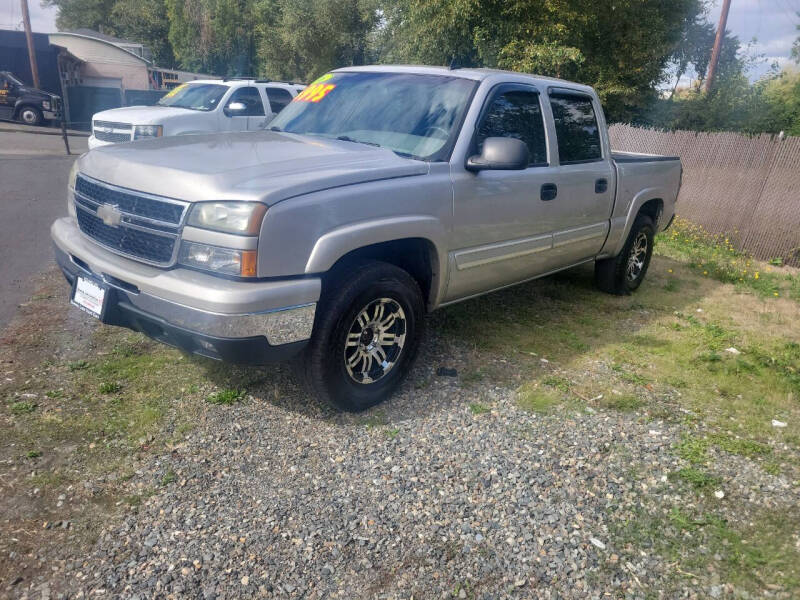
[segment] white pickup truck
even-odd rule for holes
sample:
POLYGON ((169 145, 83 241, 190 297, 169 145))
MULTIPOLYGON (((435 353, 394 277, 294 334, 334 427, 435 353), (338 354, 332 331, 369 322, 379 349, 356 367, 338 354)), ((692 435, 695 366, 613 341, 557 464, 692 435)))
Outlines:
POLYGON ((96 113, 92 121, 92 134, 88 141, 89 149, 111 144, 165 136, 232 131, 252 131, 266 128, 273 117, 306 87, 299 84, 263 80, 234 78, 223 80, 199 80, 183 84, 170 91, 153 106, 133 106, 112 109, 96 113))
POLYGON ((682 174, 679 158, 618 153, 611 150, 600 102, 591 87, 559 80, 503 71, 407 66, 349 67, 327 74, 308 87, 261 132, 173 137, 91 150, 77 161, 69 182, 69 216, 52 224, 57 261, 73 286, 72 303, 106 323, 128 327, 187 351, 226 361, 261 364, 291 358, 304 380, 317 395, 349 410, 361 410, 382 400, 401 383, 415 359, 427 311, 583 263, 594 262, 598 288, 617 295, 634 292, 645 278, 656 233, 671 223, 682 174))

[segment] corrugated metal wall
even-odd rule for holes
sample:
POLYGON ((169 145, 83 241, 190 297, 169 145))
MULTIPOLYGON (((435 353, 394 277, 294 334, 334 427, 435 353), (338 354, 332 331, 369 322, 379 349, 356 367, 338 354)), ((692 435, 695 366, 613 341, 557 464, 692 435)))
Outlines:
POLYGON ((751 137, 734 133, 703 133, 687 131, 666 132, 617 124, 610 127, 611 144, 615 150, 663 154, 680 156, 684 169, 683 183, 676 208, 677 214, 702 225, 711 232, 728 234, 737 246, 762 259, 780 257, 789 264, 800 266, 800 137, 788 137, 782 140, 767 134, 751 137))

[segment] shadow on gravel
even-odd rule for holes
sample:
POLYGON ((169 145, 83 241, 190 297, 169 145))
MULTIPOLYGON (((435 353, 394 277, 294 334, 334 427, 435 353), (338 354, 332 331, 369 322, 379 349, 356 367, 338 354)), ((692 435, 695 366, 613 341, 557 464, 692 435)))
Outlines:
POLYGON ((298 386, 288 365, 279 364, 262 367, 235 367, 193 356, 214 384, 223 389, 243 389, 252 395, 277 407, 314 419, 343 424, 412 420, 446 409, 454 403, 471 402, 470 387, 479 382, 514 388, 542 368, 543 360, 566 364, 583 355, 593 355, 604 345, 634 339, 639 331, 664 312, 693 311, 700 299, 708 293, 708 286, 722 285, 710 280, 701 287, 693 280, 682 280, 668 274, 681 263, 655 256, 649 273, 640 289, 630 296, 613 296, 598 291, 594 286, 592 265, 585 265, 548 277, 509 288, 436 311, 427 317, 427 328, 418 359, 410 377, 397 393, 385 403, 359 415, 344 414, 310 397, 298 386), (455 370, 456 376, 437 375, 439 368, 455 370))

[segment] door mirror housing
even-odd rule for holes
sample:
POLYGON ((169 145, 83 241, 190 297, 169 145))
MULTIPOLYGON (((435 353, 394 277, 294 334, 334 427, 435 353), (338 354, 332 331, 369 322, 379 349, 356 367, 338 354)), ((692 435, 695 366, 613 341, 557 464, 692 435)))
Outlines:
POLYGON ((246 111, 247 107, 245 103, 241 102, 234 101, 227 104, 224 109, 224 113, 229 117, 234 116, 240 116, 246 111))
POLYGON ((522 170, 528 167, 530 156, 528 145, 516 138, 500 137, 487 137, 484 142, 481 154, 472 156, 467 159, 466 169, 475 172, 482 170, 522 170))

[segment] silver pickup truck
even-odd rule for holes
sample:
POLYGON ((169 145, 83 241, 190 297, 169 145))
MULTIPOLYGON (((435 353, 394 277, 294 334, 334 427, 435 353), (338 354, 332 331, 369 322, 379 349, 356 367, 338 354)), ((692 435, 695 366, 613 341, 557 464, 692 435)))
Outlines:
POLYGON ((654 234, 670 225, 683 171, 678 158, 611 152, 601 104, 591 87, 554 79, 493 70, 382 66, 343 68, 323 76, 296 97, 264 131, 162 138, 92 150, 77 161, 69 179, 68 216, 54 222, 51 231, 58 263, 72 286, 71 302, 106 323, 127 327, 186 351, 226 361, 255 364, 290 359, 311 391, 345 409, 361 410, 383 400, 405 378, 417 352, 427 311, 594 260, 598 288, 614 294, 629 294, 642 283, 652 252, 654 234))

